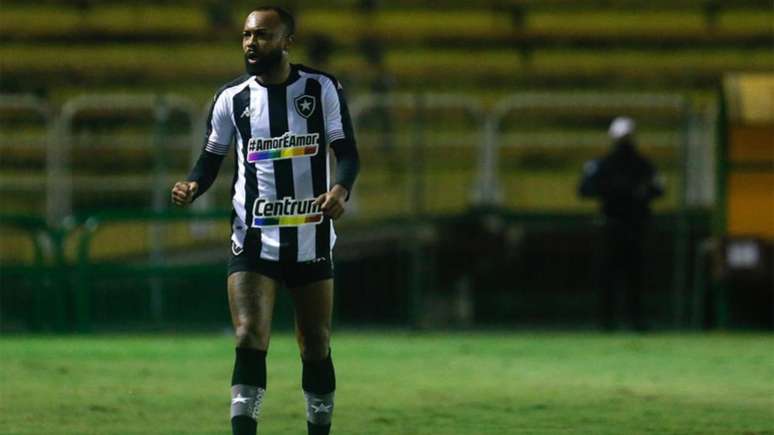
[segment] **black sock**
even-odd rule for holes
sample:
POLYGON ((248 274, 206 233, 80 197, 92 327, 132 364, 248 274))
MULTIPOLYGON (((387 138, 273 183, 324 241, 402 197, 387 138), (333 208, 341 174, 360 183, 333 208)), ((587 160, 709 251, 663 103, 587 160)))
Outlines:
POLYGON ((232 376, 231 385, 242 384, 257 386, 262 388, 266 388, 266 360, 267 352, 256 349, 243 347, 237 347, 234 367, 232 376))
POLYGON ((236 416, 232 418, 231 417, 232 435, 256 435, 257 431, 257 422, 250 417, 242 416, 236 416))
POLYGON ((302 378, 302 385, 307 403, 307 426, 309 435, 328 435, 330 431, 331 423, 330 423, 333 410, 333 399, 336 386, 335 383, 335 373, 330 352, 324 360, 318 361, 303 361, 302 378))
MULTIPOLYGON (((237 347, 234 367, 232 377, 232 415, 234 411, 234 398, 235 392, 240 401, 235 403, 240 404, 242 399, 248 398, 252 401, 257 400, 257 403, 249 402, 250 406, 256 406, 259 411, 266 385, 266 352, 250 348, 237 347)), ((255 435, 257 430, 257 420, 251 415, 240 415, 231 417, 232 431, 233 435, 255 435)))
POLYGON ((329 435, 331 426, 331 424, 325 425, 316 425, 310 422, 307 422, 308 435, 329 435))

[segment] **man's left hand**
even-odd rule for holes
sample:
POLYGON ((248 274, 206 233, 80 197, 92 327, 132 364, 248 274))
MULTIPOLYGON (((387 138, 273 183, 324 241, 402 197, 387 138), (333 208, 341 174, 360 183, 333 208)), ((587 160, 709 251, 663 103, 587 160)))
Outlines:
POLYGON ((335 220, 339 218, 345 211, 345 203, 348 193, 347 189, 337 183, 330 191, 323 194, 316 198, 315 204, 319 205, 325 215, 335 220))

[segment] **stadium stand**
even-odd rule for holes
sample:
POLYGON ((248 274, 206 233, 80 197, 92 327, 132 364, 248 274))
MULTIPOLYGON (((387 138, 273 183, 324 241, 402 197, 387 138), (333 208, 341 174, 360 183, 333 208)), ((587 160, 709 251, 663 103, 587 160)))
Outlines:
MULTIPOLYGON (((773 15, 769 2, 753 0, 722 2, 699 0, 665 1, 584 2, 582 8, 575 2, 563 0, 544 2, 511 0, 482 2, 447 1, 442 9, 429 2, 376 2, 336 1, 324 8, 311 1, 289 2, 301 21, 298 45, 293 58, 303 63, 310 35, 328 35, 335 45, 330 69, 338 72, 352 96, 367 91, 374 72, 359 48, 363 40, 375 40, 385 53, 385 67, 394 80, 394 91, 446 91, 451 82, 455 90, 492 102, 515 90, 569 90, 686 92, 699 97, 711 95, 726 71, 770 71, 774 66, 774 54, 771 49, 773 15)), ((223 78, 238 75, 242 67, 236 37, 247 2, 226 3, 209 1, 122 2, 62 1, 26 2, 4 1, 0 22, 2 31, 0 93, 36 94, 54 112, 69 99, 82 93, 183 93, 203 106, 223 78)), ((148 204, 147 192, 153 160, 153 148, 137 139, 137 129, 153 129, 142 120, 120 125, 108 119, 93 118, 86 124, 100 134, 79 133, 86 148, 75 150, 76 185, 93 186, 106 158, 111 162, 111 175, 127 174, 109 184, 130 189, 121 200, 128 206, 148 204), (110 137, 123 136, 100 150, 98 140, 115 128, 110 137)), ((46 133, 35 128, 51 127, 5 116, 9 109, 4 109, 0 167, 4 194, 14 196, 5 206, 16 211, 41 211, 41 201, 25 205, 44 178, 46 133)), ((183 173, 186 160, 169 159, 173 172, 183 173)), ((172 140, 171 149, 181 149, 188 136, 172 140)), ((94 202, 106 200, 93 191, 94 202)))
MULTIPOLYGON (((83 215, 106 208, 149 209, 159 202, 157 189, 186 174, 192 145, 201 130, 201 116, 216 87, 243 70, 239 47, 239 28, 251 1, 222 2, 211 0, 121 1, 4 0, 0 12, 0 94, 16 96, 0 100, 0 189, 4 213, 46 214, 46 186, 58 182, 46 170, 49 150, 65 142, 72 146, 74 212, 83 215), (172 110, 161 119, 152 110, 119 108, 124 97, 185 94, 194 109, 172 110), (65 126, 58 123, 70 104, 84 94, 111 95, 118 105, 111 110, 83 109, 65 126)), ((328 68, 341 78, 352 102, 372 91, 375 77, 386 72, 395 94, 449 92, 464 94, 490 111, 512 92, 550 92, 558 95, 648 93, 679 94, 699 108, 711 105, 727 72, 770 73, 773 69, 774 12, 768 0, 640 0, 606 1, 538 0, 448 1, 389 1, 337 0, 325 3, 297 0, 284 3, 298 15, 300 33, 291 59, 307 64, 307 50, 316 35, 326 35, 334 45, 328 68), (379 50, 383 64, 378 69, 368 51, 379 50)), ((403 127, 392 137, 395 146, 444 158, 414 164, 406 155, 390 155, 377 115, 364 113, 359 128, 364 172, 358 186, 361 218, 416 212, 400 200, 420 197, 427 213, 463 212, 470 206, 470 190, 465 184, 473 178, 477 142, 484 135, 464 115, 452 110, 433 120, 424 112, 425 129, 418 129, 415 108, 396 108, 393 123, 403 127), (427 145, 423 151, 410 148, 418 141, 427 145), (415 174, 427 170, 434 183, 415 174)), ((612 113, 577 108, 563 112, 558 103, 541 112, 511 114, 504 122, 500 167, 510 206, 532 212, 588 213, 593 206, 579 202, 572 191, 580 164, 605 147, 604 127, 612 113), (528 141, 528 146, 507 146, 528 141)), ((674 182, 681 178, 677 109, 665 112, 643 111, 643 148, 674 182)), ((130 258, 150 250, 153 229, 146 222, 117 223, 98 234, 94 258, 130 258), (134 236, 119 244, 122 233, 134 236)), ((170 249, 218 239, 198 236, 187 226, 170 230, 167 242, 170 249)), ((227 207, 228 176, 215 186, 214 206, 227 207)), ((682 202, 674 188, 658 211, 674 211, 682 202)), ((24 259, 33 258, 35 247, 23 245, 24 259)), ((67 247, 69 258, 75 259, 76 246, 67 247)))

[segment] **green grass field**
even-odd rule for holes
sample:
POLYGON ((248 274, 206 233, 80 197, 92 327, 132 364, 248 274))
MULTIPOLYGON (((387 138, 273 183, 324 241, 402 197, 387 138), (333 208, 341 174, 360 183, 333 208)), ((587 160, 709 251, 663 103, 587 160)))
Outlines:
MULTIPOLYGON (((473 333, 431 334, 350 332, 338 334, 333 340, 338 382, 334 434, 541 434, 564 433, 593 434, 774 434, 774 335, 601 335, 593 333, 473 333)), ((0 340, 0 430, 4 434, 230 434, 227 420, 232 352, 231 339, 225 336, 152 335, 146 336, 44 337, 5 337, 0 340)), ((291 335, 275 335, 269 355, 269 382, 260 434, 305 434, 303 399, 300 390, 300 364, 291 335)))

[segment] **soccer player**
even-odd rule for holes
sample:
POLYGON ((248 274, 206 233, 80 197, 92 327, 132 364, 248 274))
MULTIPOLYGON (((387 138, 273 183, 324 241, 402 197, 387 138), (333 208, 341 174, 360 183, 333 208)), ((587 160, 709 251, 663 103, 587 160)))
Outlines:
POLYGON ((236 166, 232 187, 231 256, 228 268, 228 291, 230 310, 236 337, 236 354, 231 385, 231 424, 234 435, 255 435, 266 388, 266 360, 275 295, 280 283, 287 287, 294 301, 296 333, 302 361, 302 388, 306 403, 307 426, 309 435, 329 434, 334 403, 335 377, 330 348, 333 284, 332 250, 336 237, 332 222, 345 212, 345 204, 359 170, 359 160, 348 110, 338 81, 331 75, 289 62, 288 51, 294 40, 295 23, 291 14, 279 7, 261 7, 250 13, 245 21, 242 42, 247 73, 223 86, 215 96, 208 121, 204 149, 187 180, 176 183, 172 190, 172 201, 181 207, 189 204, 210 187, 234 137, 236 166), (337 161, 335 180, 331 188, 329 177, 329 147, 334 151, 337 161))

